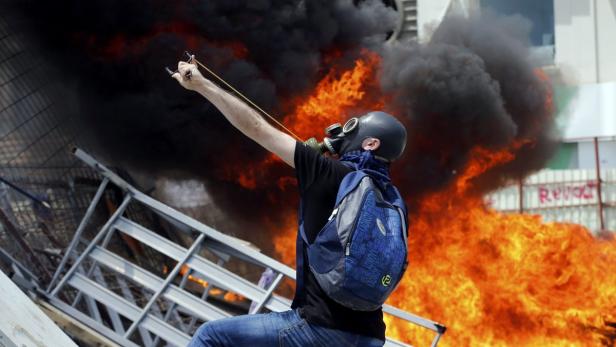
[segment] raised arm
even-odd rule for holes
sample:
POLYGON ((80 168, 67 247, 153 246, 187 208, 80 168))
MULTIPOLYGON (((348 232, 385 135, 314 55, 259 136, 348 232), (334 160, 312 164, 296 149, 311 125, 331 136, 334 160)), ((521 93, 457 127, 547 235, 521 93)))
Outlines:
POLYGON ((222 89, 206 78, 200 73, 197 67, 194 63, 188 63, 180 61, 178 64, 178 72, 172 75, 184 88, 198 92, 212 103, 226 118, 230 123, 245 135, 250 138, 269 151, 277 155, 287 164, 294 167, 294 154, 296 141, 289 135, 275 128, 269 123, 255 110, 238 98, 222 89))

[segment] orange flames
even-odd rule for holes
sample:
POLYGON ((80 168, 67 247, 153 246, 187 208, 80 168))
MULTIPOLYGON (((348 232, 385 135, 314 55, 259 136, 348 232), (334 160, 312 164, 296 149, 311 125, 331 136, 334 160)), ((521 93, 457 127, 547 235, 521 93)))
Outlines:
MULTIPOLYGON (((382 109, 385 103, 383 96, 374 97, 377 93, 371 92, 376 85, 375 80, 380 57, 371 52, 363 51, 363 57, 357 60, 351 70, 345 71, 340 71, 333 69, 319 82, 313 94, 302 100, 295 100, 296 106, 294 112, 284 119, 284 124, 301 137, 306 138, 314 136, 317 132, 334 123, 343 123, 351 112, 382 109)), ((297 226, 297 215, 290 215, 285 219, 289 229, 279 233, 274 238, 274 247, 279 256, 288 264, 295 264, 295 234, 297 226)))
POLYGON ((374 109, 383 109, 384 101, 382 97, 375 98, 369 91, 376 86, 374 81, 379 58, 376 54, 365 51, 362 59, 357 60, 351 70, 341 72, 334 69, 329 72, 317 85, 314 93, 304 100, 294 100, 296 107, 294 113, 286 117, 284 121, 298 135, 303 138, 308 138, 314 136, 316 131, 321 131, 330 124, 343 122, 348 118, 350 113, 374 109))
MULTIPOLYGON (((200 285, 204 288, 210 287, 209 291, 209 295, 218 296, 223 296, 223 299, 228 302, 234 302, 246 300, 244 296, 231 292, 226 292, 221 289, 217 288, 212 288, 209 283, 201 278, 189 274, 187 278, 192 282, 200 285)), ((184 265, 180 268, 179 275, 184 276, 189 269, 188 265, 184 265)), ((167 274, 169 270, 166 265, 163 268, 163 274, 167 274)))
POLYGON ((109 38, 100 38, 95 36, 79 33, 74 35, 75 42, 84 46, 93 56, 106 59, 114 59, 125 58, 132 55, 137 56, 143 55, 153 40, 172 34, 182 38, 186 48, 193 52, 200 47, 205 45, 224 50, 225 54, 220 53, 207 58, 210 63, 214 65, 224 65, 232 57, 239 59, 245 59, 248 55, 248 50, 242 42, 238 41, 226 41, 207 39, 200 34, 198 29, 193 25, 183 22, 175 21, 177 22, 160 23, 156 25, 147 33, 140 37, 128 37, 121 33, 109 38))
MULTIPOLYGON (((482 198, 468 193, 473 179, 492 167, 512 160, 516 144, 509 150, 495 152, 476 147, 471 154, 471 160, 455 182, 442 191, 433 193, 422 200, 416 215, 412 216, 409 243, 409 270, 390 299, 389 304, 445 324, 449 329, 440 342, 441 346, 579 346, 615 345, 616 333, 616 240, 595 239, 588 230, 579 225, 543 222, 539 216, 500 213, 486 207, 482 198)), ((286 124, 303 136, 311 135, 355 109, 380 109, 385 101, 370 96, 368 91, 374 80, 378 59, 367 54, 350 70, 342 73, 334 71, 323 79, 312 95, 297 104, 296 112, 286 118, 286 124)), ((427 346, 434 336, 432 332, 386 316, 388 336, 419 346, 427 346)), ((296 216, 291 214, 287 220, 288 228, 275 237, 275 249, 285 262, 293 265, 295 253, 296 216)))
MULTIPOLYGON (((372 52, 364 51, 362 57, 354 63, 353 68, 347 71, 340 71, 333 69, 317 84, 316 92, 304 99, 292 100, 295 109, 293 113, 284 118, 283 123, 301 138, 306 139, 323 132, 326 127, 334 123, 342 123, 352 115, 375 109, 383 109, 386 99, 374 92, 378 86, 375 82, 375 78, 379 57, 372 52)), ((269 174, 268 170, 273 164, 282 162, 277 156, 270 154, 262 161, 251 167, 246 167, 244 163, 230 164, 220 168, 220 176, 228 178, 236 182, 244 188, 253 190, 257 187, 257 183, 266 181, 269 174)), ((289 184, 288 177, 282 177, 278 183, 278 187, 282 190, 289 184)))
MULTIPOLYGON (((571 224, 544 223, 539 216, 523 215, 505 215, 486 208, 480 197, 469 197, 459 190, 459 180, 448 189, 433 194, 423 200, 412 225, 409 247, 411 264, 405 278, 389 301, 392 305, 442 322, 450 328, 441 344, 459 346, 596 346, 607 340, 607 323, 616 321, 616 274, 611 269, 616 262, 616 241, 598 241, 583 227, 571 224)), ((388 319, 388 334, 419 345, 427 345, 432 337, 431 333, 388 319)), ((478 159, 469 164, 468 173, 478 159)))

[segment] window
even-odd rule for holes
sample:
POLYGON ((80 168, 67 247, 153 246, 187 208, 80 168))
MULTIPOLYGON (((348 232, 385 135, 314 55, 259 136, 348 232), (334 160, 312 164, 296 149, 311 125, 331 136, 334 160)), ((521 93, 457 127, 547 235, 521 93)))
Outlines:
POLYGON ((547 65, 553 63, 554 55, 555 28, 554 17, 554 0, 480 0, 481 7, 491 10, 498 14, 505 15, 521 15, 530 21, 532 25, 529 40, 534 47, 533 54, 540 63, 547 65))
POLYGON ((482 8, 488 8, 499 14, 508 15, 518 14, 528 19, 532 23, 532 27, 530 35, 530 40, 534 46, 547 46, 554 45, 554 4, 553 0, 480 0, 482 8))

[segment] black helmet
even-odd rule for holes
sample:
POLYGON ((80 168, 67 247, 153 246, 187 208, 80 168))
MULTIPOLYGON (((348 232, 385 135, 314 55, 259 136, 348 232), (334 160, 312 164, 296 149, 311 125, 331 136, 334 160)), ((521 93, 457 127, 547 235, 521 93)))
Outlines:
POLYGON ((307 140, 306 144, 321 152, 328 152, 343 155, 348 152, 358 150, 362 150, 362 142, 367 138, 371 137, 380 139, 380 147, 373 152, 377 158, 388 162, 398 159, 402 154, 405 148, 407 135, 406 130, 402 123, 391 115, 380 111, 372 111, 360 117, 354 117, 348 120, 343 127, 338 123, 328 126, 325 131, 328 136, 320 143, 314 138, 307 140))
POLYGON ((375 156, 386 161, 393 161, 399 158, 405 149, 407 133, 403 124, 390 114, 379 111, 372 111, 360 117, 355 117, 348 120, 334 139, 329 140, 330 150, 334 148, 334 153, 343 155, 348 152, 356 150, 362 150, 362 142, 367 138, 372 137, 380 140, 380 145, 378 149, 374 151, 375 156))

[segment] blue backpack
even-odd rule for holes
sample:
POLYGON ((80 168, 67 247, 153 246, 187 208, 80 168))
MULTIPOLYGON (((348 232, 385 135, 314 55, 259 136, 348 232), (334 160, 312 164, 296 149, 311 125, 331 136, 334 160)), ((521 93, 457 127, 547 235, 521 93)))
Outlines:
MULTIPOLYGON (((300 204, 300 223, 298 242, 298 269, 302 268, 303 257, 299 252, 306 251, 309 262, 309 267, 321 287, 331 299, 344 306, 359 311, 372 311, 380 308, 402 278, 407 266, 407 234, 406 207, 398 191, 389 181, 388 177, 379 172, 355 167, 357 171, 352 171, 343 178, 338 191, 334 208, 326 224, 320 231, 312 244, 308 242, 304 230, 300 204)), ((300 272, 298 278, 298 289, 302 285, 300 272)))

